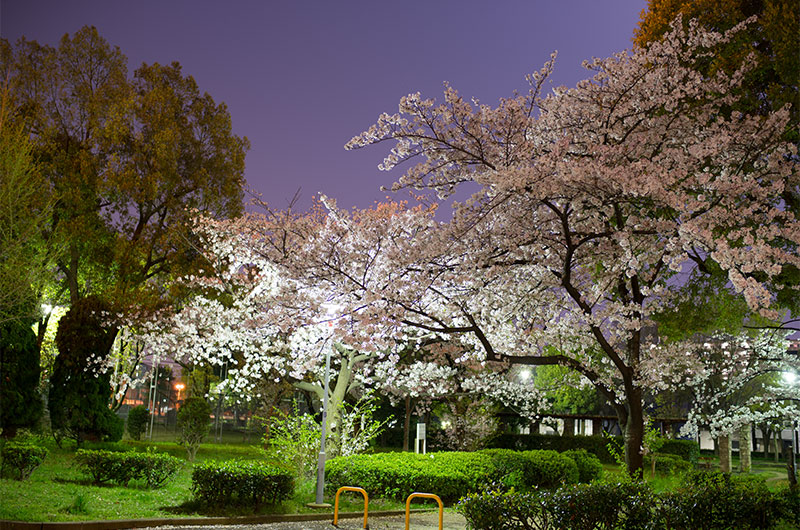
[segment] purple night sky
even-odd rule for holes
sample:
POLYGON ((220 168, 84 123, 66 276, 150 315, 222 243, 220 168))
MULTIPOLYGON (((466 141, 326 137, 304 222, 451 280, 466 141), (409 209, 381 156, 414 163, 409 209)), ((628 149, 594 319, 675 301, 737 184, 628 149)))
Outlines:
POLYGON ((301 1, 97 0, 0 0, 0 36, 13 42, 21 36, 54 46, 64 33, 73 33, 84 25, 94 25, 109 43, 120 47, 129 60, 130 72, 143 62, 179 63, 215 101, 228 104, 235 134, 249 137, 252 146, 246 158, 248 184, 275 208, 284 208, 297 189, 302 187, 299 207, 304 210, 318 191, 334 197, 342 207, 366 207, 387 195, 379 187, 391 184, 400 174, 380 172, 376 167, 390 148, 389 144, 348 153, 342 146, 352 137, 372 125, 381 112, 395 113, 399 99, 412 91, 440 99, 444 80, 465 95, 492 104, 516 90, 526 90, 524 75, 540 68, 554 49, 559 52, 552 84, 572 86, 587 75, 580 62, 595 55, 603 57, 631 46, 631 37, 646 0, 527 0, 489 1, 467 0, 414 0, 403 2, 355 0, 301 1))

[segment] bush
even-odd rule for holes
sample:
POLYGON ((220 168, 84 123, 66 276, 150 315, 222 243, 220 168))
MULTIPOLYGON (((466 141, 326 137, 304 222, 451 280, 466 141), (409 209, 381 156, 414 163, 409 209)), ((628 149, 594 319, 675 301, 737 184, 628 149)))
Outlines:
POLYGON ((561 453, 574 460, 577 466, 579 476, 578 481, 582 483, 588 483, 598 479, 602 478, 604 470, 602 464, 597 456, 582 449, 570 450, 561 453))
POLYGON ((749 476, 735 476, 719 472, 709 472, 702 471, 689 474, 680 488, 674 492, 667 493, 662 496, 661 518, 672 527, 689 528, 768 528, 775 525, 781 514, 782 502, 778 495, 773 495, 767 488, 763 477, 749 476))
POLYGON ((646 484, 638 482, 625 482, 623 483, 602 483, 584 484, 560 488, 549 498, 545 505, 553 528, 608 529, 639 529, 650 528, 656 497, 646 484))
MULTIPOLYGON (((524 435, 504 433, 493 438, 487 445, 492 448, 501 448, 521 450, 554 450, 560 452, 577 449, 583 449, 599 458, 602 463, 615 463, 614 457, 608 452, 607 445, 608 441, 606 437, 600 436, 563 436, 540 434, 530 434, 524 435)), ((622 443, 622 437, 612 437, 618 440, 622 443)))
POLYGON ((79 449, 76 454, 76 461, 85 473, 90 476, 95 484, 113 482, 126 487, 131 480, 141 480, 150 488, 160 487, 177 472, 181 465, 181 460, 166 454, 151 452, 143 453, 100 450, 89 450, 79 449))
POLYGON ((37 388, 40 374, 39 357, 36 336, 31 327, 32 322, 28 318, 0 323, 0 386, 0 429, 4 438, 13 438, 19 428, 35 427, 42 415, 43 407, 42 400, 37 388))
POLYGON ((691 440, 675 439, 667 439, 663 444, 659 450, 659 453, 675 455, 680 457, 693 465, 696 465, 700 456, 699 444, 696 442, 691 440))
POLYGON ((139 440, 146 429, 150 418, 149 410, 142 404, 131 409, 128 414, 127 423, 127 430, 130 437, 135 440, 139 440))
POLYGON ((755 477, 739 477, 717 473, 701 473, 688 476, 682 487, 676 491, 659 494, 654 493, 642 482, 600 483, 562 487, 554 491, 539 490, 527 493, 490 491, 463 497, 456 508, 466 517, 469 527, 476 530, 515 529, 629 529, 662 528, 677 529, 690 528, 725 529, 774 528, 781 522, 789 527, 796 527, 800 516, 800 493, 786 489, 773 494, 767 489, 763 480, 755 477))
POLYGON ((332 459, 326 463, 326 483, 333 492, 340 486, 358 486, 364 488, 371 496, 388 497, 403 501, 411 492, 420 491, 435 493, 445 502, 453 502, 466 493, 478 491, 484 488, 486 483, 497 471, 489 455, 481 453, 449 452, 442 452, 423 455, 411 453, 384 453, 368 455, 354 455, 332 459))
POLYGON ((104 320, 103 313, 109 311, 109 305, 93 295, 76 302, 60 320, 56 337, 56 343, 59 353, 56 357, 51 377, 48 403, 51 425, 57 440, 64 436, 74 439, 80 446, 85 440, 96 441, 118 441, 123 436, 124 422, 109 409, 110 372, 104 371, 104 364, 114 340, 114 334, 104 320))
POLYGON ((462 497, 455 508, 459 513, 463 514, 468 523, 468 528, 475 530, 517 530, 544 529, 550 528, 547 517, 549 513, 544 507, 548 500, 546 492, 520 493, 512 491, 506 492, 495 489, 491 489, 480 493, 475 493, 462 497))
POLYGON ((210 421, 211 408, 204 398, 198 397, 188 397, 178 412, 177 419, 180 432, 179 439, 179 443, 186 448, 189 461, 193 461, 195 457, 198 447, 209 431, 211 420, 210 421))
POLYGON ((692 468, 692 464, 679 456, 672 454, 657 453, 645 455, 643 459, 644 463, 644 468, 648 470, 652 469, 652 461, 655 457, 655 468, 656 472, 667 475, 670 474, 679 474, 688 471, 692 468))
POLYGON ((44 460, 48 452, 46 448, 25 443, 11 442, 5 443, 0 451, 0 458, 2 458, 2 463, 0 470, 1 475, 11 474, 11 470, 16 470, 16 480, 26 480, 32 473, 44 460))
MULTIPOLYGON (((583 449, 599 458, 602 463, 614 463, 615 459, 609 452, 607 446, 610 438, 615 441, 618 447, 624 447, 622 436, 562 436, 542 434, 529 434, 525 435, 505 433, 496 436, 489 441, 486 447, 522 450, 533 450, 537 449, 554 450, 560 452, 576 449, 583 449)), ((674 454, 694 464, 700 456, 699 446, 695 441, 671 439, 666 441, 659 451, 663 454, 674 454)))
POLYGON ((294 401, 292 414, 287 414, 279 409, 275 408, 276 415, 272 419, 268 430, 263 439, 264 444, 269 446, 278 461, 291 465, 296 476, 305 479, 313 477, 316 469, 318 456, 320 449, 320 441, 321 427, 311 414, 300 414, 296 400, 294 401))
POLYGON ((211 505, 233 504, 258 506, 267 502, 273 504, 290 498, 294 489, 294 481, 291 473, 288 469, 257 461, 238 461, 214 462, 210 461, 194 466, 191 489, 198 501, 211 505))

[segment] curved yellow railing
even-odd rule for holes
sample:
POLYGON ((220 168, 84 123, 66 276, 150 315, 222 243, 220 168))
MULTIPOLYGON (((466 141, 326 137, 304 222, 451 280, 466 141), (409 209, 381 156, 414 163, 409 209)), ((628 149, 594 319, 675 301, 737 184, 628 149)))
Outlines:
POLYGON ((406 503, 405 524, 405 530, 409 530, 410 508, 410 503, 412 498, 419 497, 424 498, 428 498, 436 500, 439 506, 439 529, 442 530, 443 526, 443 505, 440 497, 434 494, 414 492, 408 496, 406 503))
POLYGON ((357 487, 343 486, 338 489, 335 496, 334 515, 333 525, 337 525, 338 521, 338 505, 341 492, 345 491, 349 491, 361 493, 364 498, 364 517, 363 528, 368 529, 368 494, 363 488, 357 487))

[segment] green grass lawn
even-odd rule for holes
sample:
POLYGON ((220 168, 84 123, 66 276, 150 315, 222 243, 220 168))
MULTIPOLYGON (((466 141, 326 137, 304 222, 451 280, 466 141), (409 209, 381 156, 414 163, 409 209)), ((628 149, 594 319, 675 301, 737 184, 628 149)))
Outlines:
MULTIPOLYGON (((74 448, 60 449, 50 444, 47 459, 26 481, 0 478, 0 519, 27 521, 65 521, 237 515, 252 515, 254 510, 229 508, 224 511, 203 511, 192 502, 191 485, 191 464, 187 461, 179 472, 160 489, 147 489, 132 482, 128 487, 109 485, 94 486, 74 464, 74 448)), ((256 445, 238 444, 202 444, 197 454, 196 463, 206 460, 249 459, 264 459, 264 453, 256 445)), ((293 498, 275 506, 266 506, 256 513, 304 513, 316 511, 304 505, 315 500, 315 483, 312 481, 298 484, 293 498)), ((363 511, 363 499, 357 494, 341 494, 340 511, 363 511)), ((186 451, 174 442, 156 442, 149 444, 174 456, 186 459, 186 451)), ((405 508, 402 503, 370 498, 369 511, 405 508)), ((144 447, 144 443, 133 443, 144 447)))
MULTIPOLYGON (((208 511, 192 502, 191 485, 191 465, 186 459, 186 451, 173 441, 127 442, 142 450, 147 444, 184 460, 184 467, 160 489, 147 489, 134 483, 128 487, 92 485, 74 464, 74 447, 57 448, 52 442, 48 447, 50 452, 45 461, 26 482, 0 478, 0 519, 27 521, 65 521, 239 515, 252 515, 254 511, 242 508, 208 511)), ((264 459, 265 455, 258 445, 230 441, 225 444, 201 444, 195 461, 239 459, 264 459)), ((315 499, 315 485, 313 480, 297 484, 293 498, 275 506, 266 506, 254 513, 308 513, 316 510, 304 506, 315 499)), ((754 457, 752 472, 765 477, 768 486, 773 490, 788 485, 785 464, 754 457)), ((652 477, 646 472, 645 477, 656 492, 675 489, 681 482, 681 476, 659 475, 652 477)), ((340 511, 363 511, 363 499, 359 494, 343 493, 340 500, 340 511)), ((383 499, 370 499, 369 511, 404 509, 404 503, 383 499)), ((618 465, 604 464, 607 479, 623 473, 618 465)), ((738 472, 738 460, 733 460, 734 473, 738 472)), ((327 502, 332 502, 332 498, 326 497, 327 502)))

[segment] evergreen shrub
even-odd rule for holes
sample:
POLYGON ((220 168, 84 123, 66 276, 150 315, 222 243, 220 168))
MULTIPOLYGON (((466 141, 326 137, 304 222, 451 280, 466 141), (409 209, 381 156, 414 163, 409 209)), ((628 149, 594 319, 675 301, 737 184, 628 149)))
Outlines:
POLYGON ((587 452, 584 448, 565 451, 561 454, 574 460, 577 466, 579 475, 578 482, 583 483, 588 483, 602 478, 604 469, 600 460, 595 454, 587 452))
POLYGON ((145 431, 150 418, 149 410, 143 405, 135 406, 129 411, 127 419, 127 430, 130 437, 134 440, 140 440, 142 435, 145 431))
POLYGON ((247 505, 256 507, 266 503, 274 504, 291 498, 294 490, 294 479, 291 471, 287 468, 257 461, 242 461, 235 460, 222 462, 209 461, 194 466, 191 489, 194 494, 195 499, 207 505, 247 505))
POLYGON ((162 485, 178 471, 181 465, 181 460, 166 454, 153 452, 139 453, 131 451, 126 452, 102 450, 89 450, 79 449, 76 454, 76 461, 83 472, 90 476, 94 484, 113 482, 126 487, 131 480, 142 480, 148 488, 156 488, 162 485))
POLYGON ((5 476, 14 476, 18 480, 24 480, 30 477, 33 471, 41 465, 49 452, 46 448, 30 444, 10 441, 4 444, 0 450, 0 458, 3 462, 0 466, 0 475, 5 476))
POLYGON ((489 454, 460 452, 437 452, 424 455, 412 453, 397 453, 361 454, 334 458, 326 463, 326 483, 332 492, 342 486, 355 486, 362 487, 372 496, 393 498, 402 501, 411 493, 418 491, 430 492, 437 495, 445 502, 454 502, 464 494, 481 490, 498 472, 489 454))

